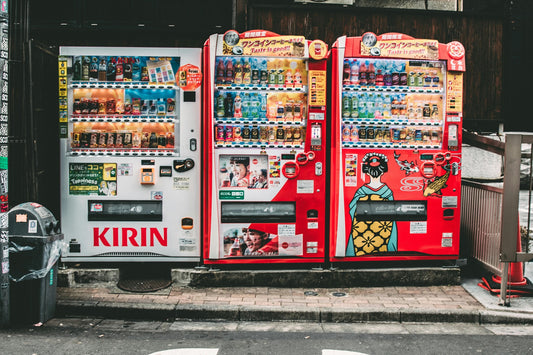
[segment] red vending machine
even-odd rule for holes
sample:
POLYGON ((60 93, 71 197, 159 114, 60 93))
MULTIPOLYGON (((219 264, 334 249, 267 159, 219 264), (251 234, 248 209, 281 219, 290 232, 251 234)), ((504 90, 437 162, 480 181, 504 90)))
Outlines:
POLYGON ((204 103, 205 164, 204 175, 204 260, 205 264, 260 263, 322 263, 325 256, 325 193, 326 83, 327 45, 320 40, 310 41, 301 36, 284 36, 262 30, 239 33, 232 30, 222 34, 214 34, 207 40, 204 50, 204 68, 205 72, 204 103))
POLYGON ((332 112, 330 260, 334 262, 383 260, 441 260, 458 258, 460 221, 462 98, 465 51, 459 42, 443 44, 435 40, 417 39, 398 33, 389 33, 377 36, 373 33, 366 33, 361 37, 339 37, 332 48, 332 112))

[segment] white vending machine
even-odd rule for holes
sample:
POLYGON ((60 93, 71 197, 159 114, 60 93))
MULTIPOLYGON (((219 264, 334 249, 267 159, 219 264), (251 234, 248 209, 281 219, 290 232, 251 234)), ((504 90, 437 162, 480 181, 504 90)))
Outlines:
POLYGON ((66 262, 175 261, 190 262, 200 261, 201 143, 201 49, 185 48, 61 47, 59 61, 59 88, 61 195, 61 220, 66 246, 61 259, 66 262))

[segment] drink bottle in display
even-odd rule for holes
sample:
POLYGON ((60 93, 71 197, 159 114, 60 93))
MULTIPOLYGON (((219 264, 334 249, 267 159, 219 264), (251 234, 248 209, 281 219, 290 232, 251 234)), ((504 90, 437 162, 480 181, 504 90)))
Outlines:
POLYGON ((225 96, 221 93, 220 92, 216 100, 216 116, 220 118, 224 117, 225 111, 225 106, 224 104, 225 96))
POLYGON ((98 65, 99 65, 97 57, 92 57, 89 68, 89 81, 98 81, 98 65))
POLYGON ((348 62, 346 61, 345 60, 343 67, 343 85, 349 85, 350 83, 350 66, 348 62))
POLYGON ((131 58, 126 57, 124 60, 124 81, 132 81, 132 67, 131 58))
POLYGON ((243 84, 248 85, 252 84, 251 83, 251 66, 249 62, 250 61, 245 61, 243 67, 243 84))
POLYGON ((233 82, 237 85, 243 84, 242 83, 243 76, 242 78, 243 72, 242 73, 243 69, 240 59, 237 59, 234 69, 234 80, 233 82))
POLYGON ((359 72, 360 70, 359 65, 357 60, 354 60, 350 68, 350 77, 349 84, 354 85, 358 85, 359 83, 359 72))
POLYGON ((237 118, 242 118, 242 99, 239 93, 237 92, 235 97, 233 106, 234 112, 234 117, 237 118))
POLYGON ((263 60, 261 64, 260 75, 260 84, 263 85, 267 85, 268 81, 268 77, 267 62, 266 60, 263 60))
POLYGON ((233 114, 234 108, 234 100, 232 95, 229 91, 226 95, 226 97, 224 100, 224 112, 225 112, 224 116, 227 117, 234 117, 234 112, 233 114))
POLYGON ((351 97, 351 108, 350 117, 353 118, 358 118, 359 116, 358 107, 359 109, 359 102, 357 94, 353 94, 351 97))
POLYGON ((106 81, 106 77, 107 69, 106 61, 104 57, 103 56, 100 60, 100 61, 98 69, 98 81, 106 81))
POLYGON ((82 69, 82 73, 81 80, 83 81, 87 81, 89 80, 90 72, 90 65, 91 61, 90 57, 83 57, 82 69))
POLYGON ((228 60, 226 65, 225 78, 225 83, 228 84, 233 84, 234 80, 234 75, 233 62, 232 60, 228 60))
POLYGON ((123 66, 123 59, 120 57, 118 57, 116 66, 116 70, 115 81, 123 81, 124 77, 123 66))
POLYGON ((346 118, 350 117, 351 114, 350 109, 351 105, 351 101, 349 95, 345 93, 342 100, 342 104, 343 108, 342 111, 342 115, 345 119, 346 118))
POLYGON ((82 74, 82 66, 80 57, 77 57, 74 64, 73 69, 73 80, 77 81, 81 80, 82 74))
POLYGON ((216 84, 223 84, 225 80, 225 67, 224 63, 222 59, 219 59, 217 66, 216 75, 216 84))
POLYGON ((109 81, 115 81, 116 73, 116 62, 115 58, 113 58, 109 60, 107 64, 106 76, 106 80, 109 81))

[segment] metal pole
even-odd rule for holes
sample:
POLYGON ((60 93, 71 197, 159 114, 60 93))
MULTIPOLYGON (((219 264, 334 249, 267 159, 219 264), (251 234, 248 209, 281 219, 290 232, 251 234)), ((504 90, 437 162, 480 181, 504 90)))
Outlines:
POLYGON ((7 327, 10 323, 9 254, 8 225, 8 123, 8 70, 9 66, 8 47, 8 2, 5 0, 0 0, 0 105, 0 254, 0 260, 1 264, 0 271, 0 328, 7 327))
POLYGON ((509 263, 507 262, 503 262, 503 267, 501 281, 500 295, 500 299, 499 304, 505 306, 510 306, 510 298, 507 297, 508 272, 509 268, 509 263))

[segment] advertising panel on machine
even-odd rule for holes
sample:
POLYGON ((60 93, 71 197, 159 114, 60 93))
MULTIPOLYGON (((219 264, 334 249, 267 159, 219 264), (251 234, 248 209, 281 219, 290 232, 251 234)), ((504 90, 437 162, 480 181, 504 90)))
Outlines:
POLYGON ((63 261, 200 261, 200 216, 201 86, 201 49, 164 48, 61 47, 59 61, 60 97, 59 101, 61 161, 61 214, 62 226, 68 246, 63 255, 63 261))
POLYGON ((204 116, 205 128, 205 160, 208 165, 205 178, 205 216, 204 259, 206 263, 319 262, 324 261, 325 201, 326 68, 327 46, 321 41, 310 42, 301 36, 282 36, 266 31, 257 30, 243 33, 232 31, 209 37, 204 50, 204 71, 206 75, 204 116))
POLYGON ((332 97, 332 175, 330 244, 330 256, 333 261, 454 259, 458 257, 459 241, 462 99, 462 73, 465 69, 463 46, 457 42, 444 45, 435 40, 417 39, 398 33, 391 33, 378 36, 369 32, 360 37, 340 37, 332 49, 333 88, 332 97))

